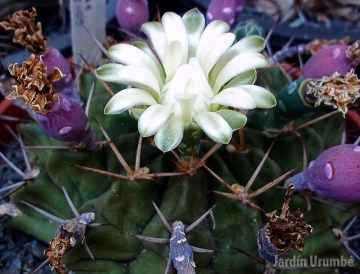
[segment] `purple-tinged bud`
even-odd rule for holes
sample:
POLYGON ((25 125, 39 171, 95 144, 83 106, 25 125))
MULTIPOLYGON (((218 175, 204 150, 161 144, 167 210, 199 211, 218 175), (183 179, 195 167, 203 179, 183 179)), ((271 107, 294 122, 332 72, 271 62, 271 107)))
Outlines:
POLYGON ((335 72, 342 74, 346 74, 348 72, 352 69, 356 69, 357 65, 360 63, 360 59, 354 55, 358 50, 357 42, 350 46, 344 45, 331 45, 324 48, 316 52, 305 64, 302 69, 303 73, 303 77, 310 78, 319 79, 324 76, 329 77, 335 72))
POLYGON ((67 76, 53 83, 52 84, 54 88, 57 92, 62 94, 69 98, 74 100, 81 105, 83 105, 81 101, 80 96, 75 87, 69 63, 60 52, 58 49, 52 47, 48 47, 48 50, 41 58, 44 64, 47 68, 46 73, 47 75, 57 67, 67 76))
POLYGON ((349 203, 356 202, 360 202, 360 146, 349 144, 343 144, 327 149, 315 160, 311 162, 306 170, 290 178, 286 181, 286 185, 291 182, 294 184, 296 190, 308 189, 324 197, 340 202, 345 202, 349 203))
POLYGON ((231 25, 234 23, 235 19, 236 12, 242 10, 244 5, 245 5, 245 1, 243 0, 211 0, 207 10, 206 17, 207 24, 215 20, 221 20, 231 25))
POLYGON ((140 32, 141 27, 143 23, 148 22, 149 18, 148 0, 118 0, 116 8, 116 14, 117 20, 121 28, 136 34, 140 32))
POLYGON ((85 143, 93 142, 95 137, 91 129, 89 124, 88 119, 84 111, 78 103, 73 100, 68 98, 61 94, 58 94, 59 98, 59 101, 54 103, 46 114, 37 113, 38 122, 47 135, 55 139, 66 142, 85 143))

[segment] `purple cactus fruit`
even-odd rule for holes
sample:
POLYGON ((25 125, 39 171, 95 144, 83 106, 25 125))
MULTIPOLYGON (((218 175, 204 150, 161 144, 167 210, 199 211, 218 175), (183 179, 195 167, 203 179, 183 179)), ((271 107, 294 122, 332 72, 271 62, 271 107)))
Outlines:
POLYGON ((119 24, 123 29, 131 32, 137 34, 140 32, 141 27, 143 23, 148 22, 149 18, 148 0, 118 0, 116 8, 116 14, 117 20, 119 24))
POLYGON ((9 64, 8 67, 10 74, 17 77, 20 85, 13 85, 13 92, 5 98, 12 99, 21 98, 31 109, 35 111, 40 125, 47 135, 61 141, 75 142, 78 148, 86 148, 90 150, 96 150, 99 146, 91 144, 96 141, 96 137, 91 129, 89 125, 88 119, 84 111, 77 102, 56 91, 53 84, 65 76, 58 67, 49 73, 43 61, 32 54, 27 60, 23 61, 20 68, 17 64, 9 64))
POLYGON ((341 74, 345 74, 351 70, 356 68, 360 61, 349 57, 353 55, 350 55, 348 51, 349 46, 345 45, 330 45, 316 52, 305 64, 302 69, 303 77, 308 78, 320 79, 324 76, 329 77, 335 72, 337 72, 341 74))
POLYGON ((238 5, 239 0, 211 0, 207 10, 206 17, 207 24, 215 20, 220 20, 224 21, 230 25, 234 23, 235 19, 236 9, 241 10, 241 5, 238 5))
POLYGON ((40 125, 46 133, 46 134, 55 139, 66 142, 87 143, 93 142, 95 140, 95 136, 89 125, 88 119, 84 111, 77 102, 61 94, 58 94, 59 98, 59 101, 54 103, 51 107, 49 112, 45 114, 36 113, 40 125))
POLYGON ((239 14, 244 10, 246 4, 246 0, 236 0, 236 4, 235 9, 236 13, 239 14))
POLYGON ((47 68, 46 73, 47 75, 57 67, 67 76, 57 81, 52 84, 58 93, 61 93, 67 97, 74 100, 82 106, 82 102, 80 96, 75 87, 73 80, 69 63, 60 52, 57 48, 49 47, 45 54, 41 56, 42 61, 47 68))
POLYGON ((360 146, 349 144, 343 144, 327 149, 315 160, 311 162, 306 170, 288 179, 285 184, 293 183, 296 190, 301 190, 308 189, 326 198, 336 201, 349 203, 360 202, 360 146))

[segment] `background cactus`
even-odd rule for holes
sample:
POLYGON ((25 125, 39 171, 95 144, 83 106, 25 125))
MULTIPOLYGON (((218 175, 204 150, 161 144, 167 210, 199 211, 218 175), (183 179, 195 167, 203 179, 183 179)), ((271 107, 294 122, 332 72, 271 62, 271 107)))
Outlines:
MULTIPOLYGON (((184 173, 176 176, 162 176, 151 179, 122 179, 114 174, 126 176, 129 172, 119 162, 99 126, 103 127, 116 148, 132 170, 136 165, 136 160, 139 136, 136 123, 127 112, 112 116, 104 116, 104 108, 110 97, 96 77, 88 72, 81 73, 80 96, 90 101, 89 122, 98 140, 104 141, 103 146, 96 151, 45 149, 27 151, 32 161, 32 167, 40 170, 40 174, 10 198, 24 214, 7 220, 6 225, 12 228, 22 230, 47 242, 53 240, 57 225, 19 201, 24 201, 42 209, 62 219, 72 219, 73 214, 66 201, 61 186, 64 186, 79 213, 95 212, 95 222, 106 225, 88 228, 85 237, 97 263, 91 260, 81 244, 63 258, 62 262, 69 269, 77 273, 164 273, 169 253, 169 246, 143 242, 120 232, 168 239, 170 235, 151 204, 151 199, 156 203, 169 223, 179 220, 188 226, 217 202, 212 217, 201 223, 186 236, 192 246, 215 250, 214 255, 195 253, 196 273, 236 273, 240 272, 263 273, 266 266, 239 250, 245 251, 257 257, 257 234, 269 220, 263 212, 281 211, 286 190, 274 187, 250 201, 265 211, 259 212, 238 201, 221 196, 212 191, 230 192, 222 183, 199 164, 197 169, 190 170, 178 164, 178 159, 170 152, 163 153, 153 145, 153 138, 144 139, 141 146, 140 167, 147 167, 151 174, 184 173), (80 169, 77 165, 108 172, 110 176, 80 169), (88 98, 94 82, 93 96, 88 98)), ((247 125, 233 134, 233 144, 221 147, 203 162, 211 170, 230 185, 237 184, 245 186, 252 176, 274 139, 275 143, 248 193, 252 193, 295 167, 299 167, 297 172, 302 170, 305 150, 308 163, 315 159, 326 149, 341 143, 341 126, 344 119, 341 113, 337 112, 318 122, 304 127, 298 127, 330 112, 331 108, 319 106, 310 117, 302 117, 293 121, 291 129, 268 133, 266 127, 271 110, 256 109, 247 111, 247 125)), ((305 195, 294 194, 289 205, 292 211, 301 210, 307 223, 313 227, 312 234, 304 237, 306 242, 302 252, 292 251, 288 257, 295 255, 305 259, 315 254, 320 258, 338 258, 342 255, 348 258, 346 250, 333 232, 333 228, 341 228, 360 209, 357 204, 324 203, 310 197, 311 206, 310 211, 305 195), (333 206, 342 206, 342 210, 333 206)), ((60 146, 64 144, 45 135, 37 123, 22 124, 20 129, 25 146, 60 146)), ((266 68, 258 74, 257 84, 267 88, 276 96, 284 85, 290 81, 279 68, 266 68)), ((196 161, 200 160, 215 144, 204 135, 196 161)), ((333 273, 334 268, 323 268, 310 270, 321 273, 333 273)), ((112 91, 117 92, 126 86, 109 84, 112 91)), ((299 274, 310 271, 298 269, 299 274)))

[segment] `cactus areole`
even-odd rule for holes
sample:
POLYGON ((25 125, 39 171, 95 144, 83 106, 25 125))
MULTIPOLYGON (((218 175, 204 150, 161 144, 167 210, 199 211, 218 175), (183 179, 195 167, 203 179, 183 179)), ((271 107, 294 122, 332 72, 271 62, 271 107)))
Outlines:
POLYGON ((349 144, 343 144, 327 149, 315 160, 311 162, 306 170, 288 179, 286 183, 293 182, 296 190, 308 189, 322 196, 336 201, 349 203, 356 202, 360 202, 360 146, 349 144))

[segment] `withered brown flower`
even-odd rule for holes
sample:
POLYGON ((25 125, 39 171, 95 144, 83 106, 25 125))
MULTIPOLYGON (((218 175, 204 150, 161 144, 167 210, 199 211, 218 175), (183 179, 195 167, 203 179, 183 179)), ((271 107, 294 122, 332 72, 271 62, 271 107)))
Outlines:
POLYGON ((350 59, 357 62, 360 62, 360 40, 358 40, 355 42, 347 48, 346 52, 346 56, 350 59))
POLYGON ((269 224, 265 232, 265 237, 272 245, 280 250, 282 254, 278 254, 280 256, 287 253, 293 249, 300 251, 303 249, 305 242, 303 235, 310 234, 312 233, 312 227, 306 223, 304 219, 303 214, 299 209, 294 213, 290 212, 289 207, 289 203, 291 199, 291 196, 294 191, 294 186, 291 182, 287 191, 280 216, 276 216, 276 211, 271 212, 266 214, 269 219, 269 224))
POLYGON ((68 241, 64 239, 57 237, 50 242, 50 247, 44 251, 44 255, 48 257, 49 261, 49 265, 52 270, 55 269, 58 273, 62 274, 66 274, 70 272, 69 271, 65 266, 61 264, 60 260, 66 253, 71 247, 68 241))
POLYGON ((357 76, 354 72, 354 70, 352 70, 344 75, 342 75, 339 73, 335 72, 332 76, 309 82, 307 95, 312 95, 315 99, 315 107, 323 103, 332 106, 340 111, 345 115, 347 111, 347 104, 354 103, 356 99, 360 97, 360 81, 357 76))
POLYGON ((36 55, 42 55, 48 50, 46 41, 42 33, 42 26, 40 22, 35 25, 35 17, 37 14, 36 10, 33 6, 32 11, 22 10, 18 11, 11 15, 6 16, 7 21, 0 22, 0 26, 7 30, 15 30, 13 41, 14 43, 18 43, 25 46, 26 50, 36 55))
POLYGON ((9 64, 8 67, 10 74, 17 77, 17 79, 20 83, 20 85, 12 85, 13 92, 5 98, 10 99, 21 98, 32 109, 38 113, 45 114, 49 111, 53 103, 59 101, 58 96, 52 85, 52 83, 66 76, 60 70, 59 68, 56 68, 46 76, 46 68, 41 59, 37 59, 33 53, 28 59, 22 62, 22 67, 20 67, 16 64, 9 64))

